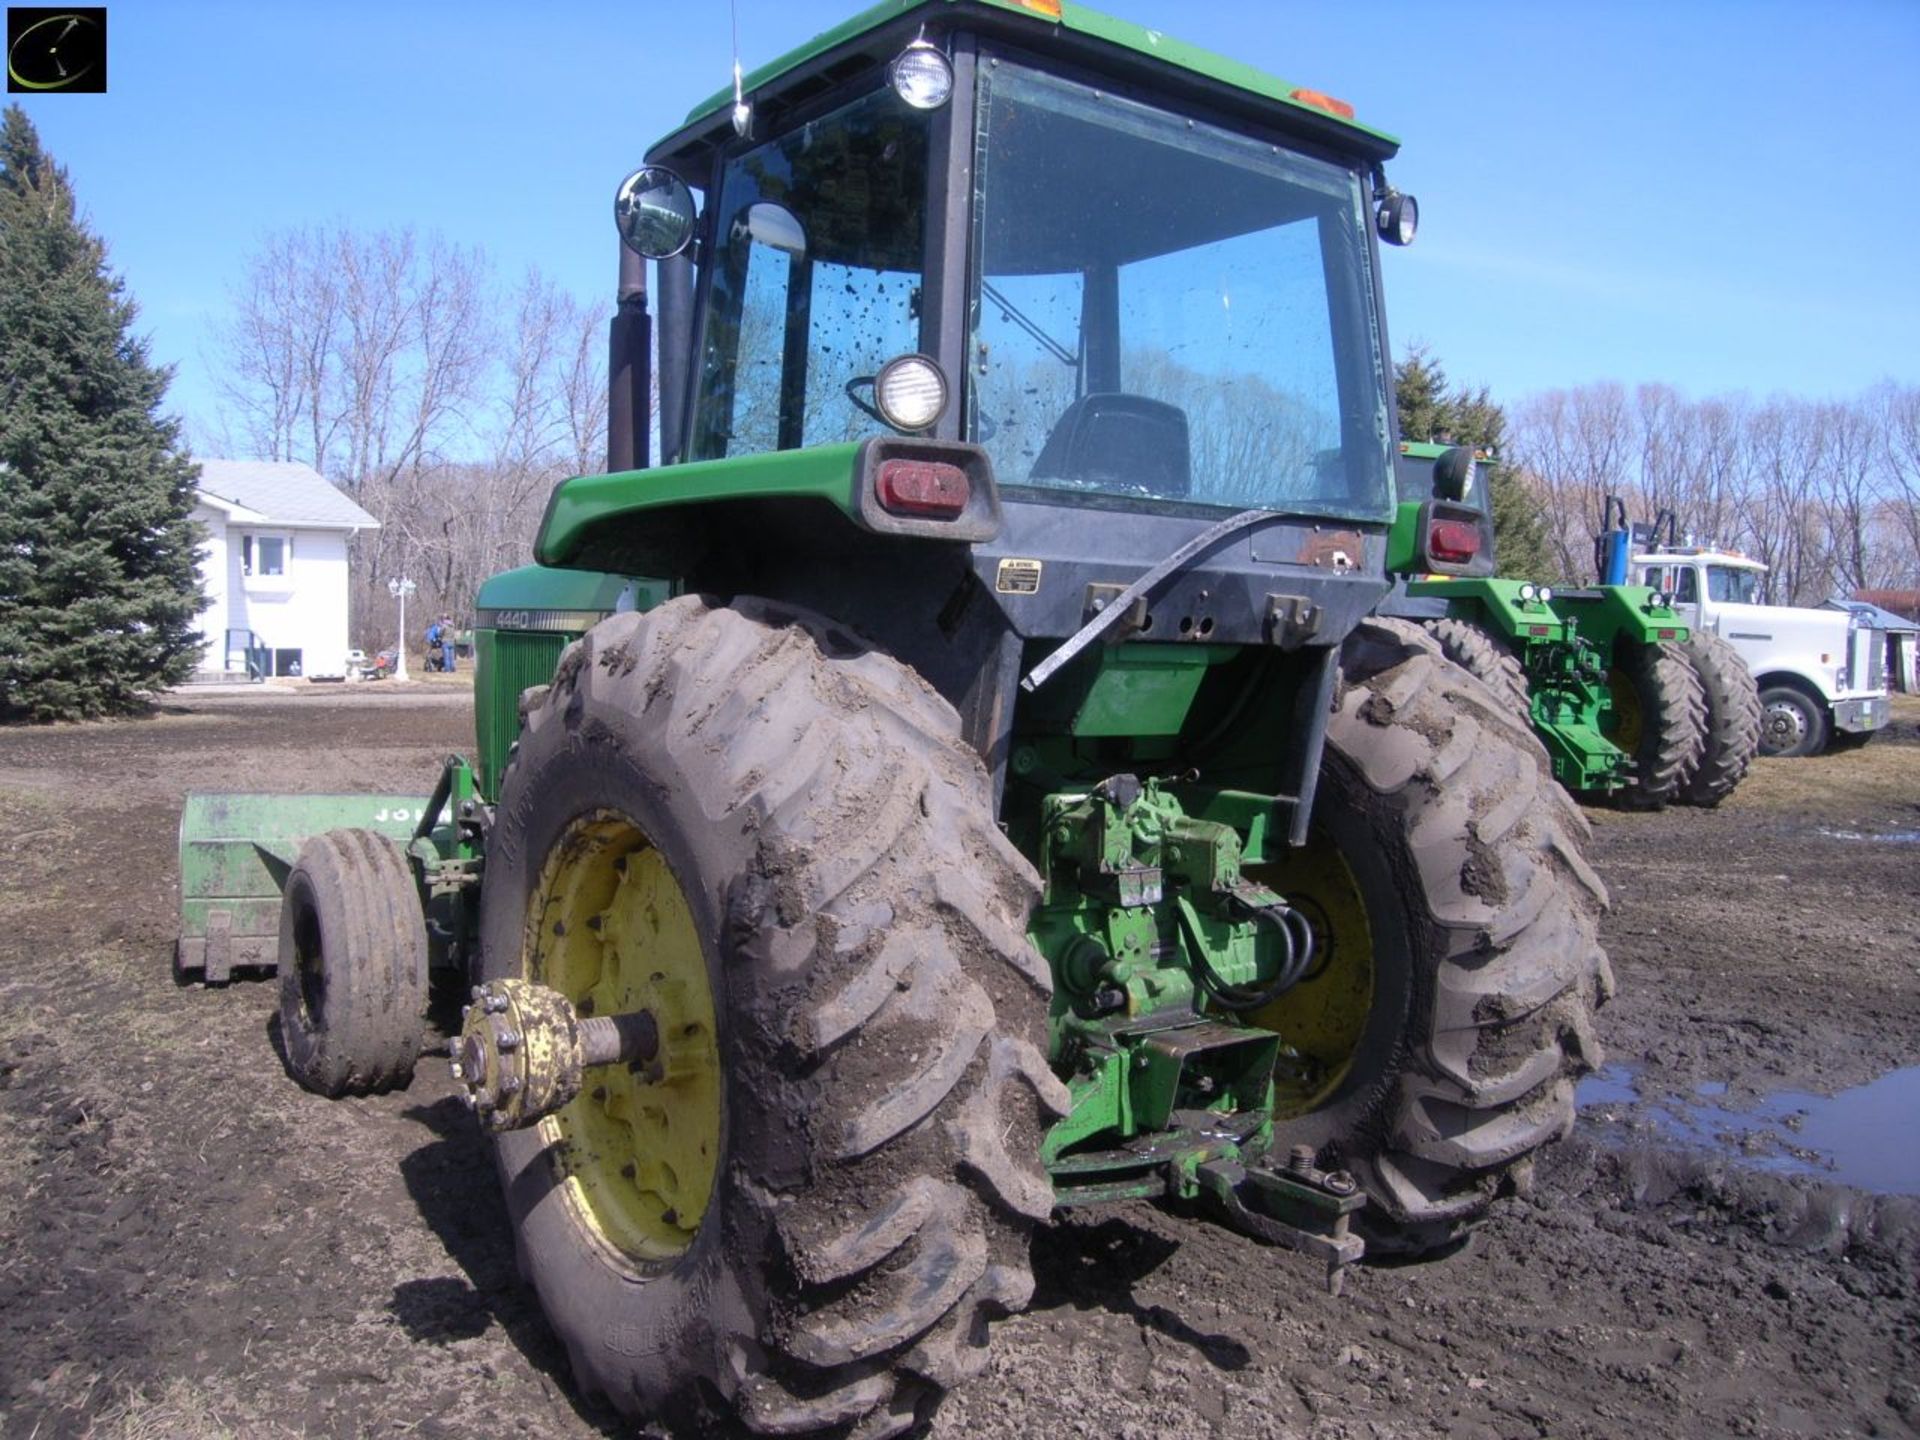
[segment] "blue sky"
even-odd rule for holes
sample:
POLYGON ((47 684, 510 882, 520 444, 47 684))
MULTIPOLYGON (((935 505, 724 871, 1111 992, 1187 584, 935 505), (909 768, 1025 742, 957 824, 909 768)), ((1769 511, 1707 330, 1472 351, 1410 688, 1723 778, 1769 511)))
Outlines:
MULTIPOLYGON (((1604 380, 1669 382, 1690 393, 1848 395, 1882 378, 1920 381, 1920 184, 1920 4, 1912 0, 1615 0, 1611 3, 1271 3, 1110 0, 1102 7, 1351 100, 1363 118, 1404 138, 1391 178, 1421 200, 1423 228, 1415 246, 1386 256, 1394 349, 1425 341, 1457 381, 1488 385, 1509 404, 1536 390, 1604 380)), ((229 287, 265 231, 323 220, 369 229, 408 223, 486 248, 505 277, 536 263, 585 300, 610 300, 615 272, 612 190, 649 144, 728 78, 732 37, 725 0, 690 3, 255 3, 239 0, 121 0, 111 5, 110 94, 21 97, 139 303, 156 358, 179 367, 169 404, 206 436, 214 416, 208 333, 225 312, 229 287)), ((851 3, 738 0, 741 52, 749 70, 852 12, 851 3)))

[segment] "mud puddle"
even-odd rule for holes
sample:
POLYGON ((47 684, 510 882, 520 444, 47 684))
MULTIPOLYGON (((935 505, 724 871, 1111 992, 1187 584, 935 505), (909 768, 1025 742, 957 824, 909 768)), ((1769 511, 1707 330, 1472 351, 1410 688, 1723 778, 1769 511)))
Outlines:
POLYGON ((1603 1143, 1616 1146, 1654 1142, 1729 1156, 1745 1167, 1785 1174, 1810 1175, 1884 1195, 1920 1195, 1920 1147, 1913 1143, 1915 1118, 1920 1115, 1920 1065, 1893 1070, 1866 1084, 1826 1096, 1794 1091, 1773 1092, 1736 1108, 1723 1102, 1728 1085, 1715 1081, 1696 1086, 1691 1096, 1642 1097, 1633 1067, 1613 1064, 1582 1081, 1577 1095, 1581 1124, 1603 1143))
POLYGON ((1851 830, 1836 830, 1822 827, 1818 833, 1832 839, 1851 842, 1870 842, 1895 845, 1920 845, 1920 829, 1901 830, 1873 833, 1851 830))

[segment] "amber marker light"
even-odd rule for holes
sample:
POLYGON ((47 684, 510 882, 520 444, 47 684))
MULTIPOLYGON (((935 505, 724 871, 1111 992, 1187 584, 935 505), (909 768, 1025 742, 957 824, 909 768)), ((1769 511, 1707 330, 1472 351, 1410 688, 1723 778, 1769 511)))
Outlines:
POLYGON ((1291 90, 1289 97, 1298 103, 1316 108, 1343 119, 1350 120, 1355 119, 1355 108, 1351 103, 1317 90, 1302 87, 1291 90))

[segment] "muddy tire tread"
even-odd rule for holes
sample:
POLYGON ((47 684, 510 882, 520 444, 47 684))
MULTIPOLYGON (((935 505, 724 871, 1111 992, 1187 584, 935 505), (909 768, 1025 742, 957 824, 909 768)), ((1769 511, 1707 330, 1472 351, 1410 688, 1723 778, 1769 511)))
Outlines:
POLYGON ((1704 743, 1698 766, 1677 796, 1683 803, 1711 809, 1731 794, 1745 776, 1758 752, 1762 719, 1758 688, 1743 658, 1731 644, 1712 632, 1694 629, 1682 650, 1700 682, 1705 708, 1704 743))
POLYGON ((1487 628, 1473 621, 1450 617, 1425 623, 1426 627, 1448 659, 1473 675, 1509 704, 1516 715, 1525 723, 1531 721, 1531 695, 1529 682, 1518 658, 1487 628))
POLYGON ((281 1031, 289 1068, 303 1086, 328 1097, 375 1094, 409 1083, 424 1035, 428 994, 429 945, 411 862, 395 840, 378 832, 350 827, 326 832, 304 841, 289 876, 282 908, 278 963, 281 1031), (309 1014, 305 1001, 296 932, 303 916, 310 913, 318 924, 327 995, 320 1016, 309 1014))
MULTIPOLYGON (((988 1320, 1023 1308, 1032 1290, 1027 1236, 1051 1208, 1051 1187, 1038 1156, 1042 1131, 1068 1104, 1065 1089, 1038 1058, 1044 1039, 1049 980, 1024 931, 1039 877, 992 824, 986 774, 949 705, 909 670, 824 617, 769 601, 682 598, 647 613, 606 620, 563 656, 551 688, 531 711, 510 787, 554 726, 569 744, 603 740, 604 706, 632 700, 638 754, 699 796, 713 823, 751 831, 760 875, 729 877, 724 965, 740 973, 736 999, 761 983, 781 999, 750 1007, 715 996, 753 1037, 749 1062, 729 1061, 728 1079, 771 1113, 805 1093, 806 1108, 782 1121, 806 1138, 806 1182, 741 1175, 736 1206, 764 1231, 764 1252, 744 1261, 764 1353, 745 1375, 716 1352, 651 1394, 606 1347, 570 1343, 578 1383, 622 1409, 674 1423, 783 1435, 901 1433, 929 1411, 943 1389, 985 1364, 988 1320)), ((536 1255, 531 1266, 551 1318, 557 1310, 536 1255)))
POLYGON ((1621 809, 1656 811, 1681 798, 1701 762, 1707 733, 1707 702, 1699 677, 1685 652, 1676 641, 1628 644, 1618 662, 1639 694, 1642 733, 1627 783, 1610 794, 1611 803, 1621 809))
POLYGON ((1402 1055, 1373 1116, 1341 1150, 1370 1193, 1370 1244, 1378 1251, 1413 1252, 1451 1244, 1484 1217, 1494 1198, 1524 1182, 1536 1151, 1571 1128, 1574 1080, 1601 1062, 1591 1015, 1610 993, 1612 980, 1596 935, 1607 892, 1578 855, 1587 824, 1551 774, 1546 754, 1505 696, 1447 658, 1439 640, 1411 622, 1374 617, 1351 636, 1343 658, 1347 686, 1327 743, 1343 785, 1365 784, 1387 810, 1403 806, 1429 922, 1438 935, 1431 972, 1414 977, 1415 1004, 1402 1055))

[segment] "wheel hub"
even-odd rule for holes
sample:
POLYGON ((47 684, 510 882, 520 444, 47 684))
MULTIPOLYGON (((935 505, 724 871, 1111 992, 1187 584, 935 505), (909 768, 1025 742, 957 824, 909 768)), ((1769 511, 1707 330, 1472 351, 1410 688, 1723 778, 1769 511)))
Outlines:
POLYGON ((452 1051, 451 1073, 464 1090, 465 1102, 491 1131, 524 1128, 561 1109, 579 1094, 587 1067, 621 1063, 645 1066, 654 1062, 660 1047, 655 1017, 646 1010, 620 1016, 582 1018, 567 997, 545 986, 514 978, 475 987, 452 1051))
POLYGON ((1775 701, 1766 707, 1766 735, 1770 748, 1777 751, 1790 748, 1800 743, 1804 737, 1806 728, 1804 716, 1796 706, 1785 702, 1775 701))

